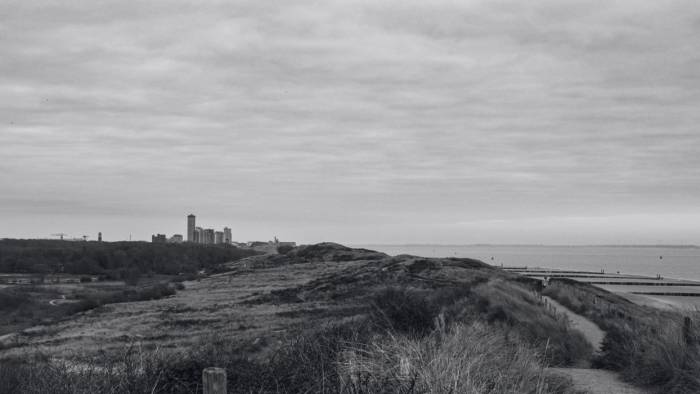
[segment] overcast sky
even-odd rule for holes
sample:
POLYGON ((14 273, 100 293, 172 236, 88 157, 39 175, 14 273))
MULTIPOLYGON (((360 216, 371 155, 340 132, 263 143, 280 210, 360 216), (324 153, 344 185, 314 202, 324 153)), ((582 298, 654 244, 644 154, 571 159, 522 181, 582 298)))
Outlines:
POLYGON ((329 240, 345 243, 700 243, 700 7, 696 1, 561 1, 289 1, 191 1, 2 0, 0 12, 0 237, 46 237, 58 232, 95 237, 102 230, 106 240, 149 239, 152 233, 185 233, 186 214, 195 212, 202 227, 232 227, 234 240, 281 239, 308 243, 329 240))

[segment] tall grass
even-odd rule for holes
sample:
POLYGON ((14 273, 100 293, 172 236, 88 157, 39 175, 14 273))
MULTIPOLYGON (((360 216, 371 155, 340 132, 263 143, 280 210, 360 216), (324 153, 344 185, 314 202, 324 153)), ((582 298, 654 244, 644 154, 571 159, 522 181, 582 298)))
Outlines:
POLYGON ((505 336, 504 332, 482 323, 463 325, 441 326, 422 338, 403 333, 379 335, 370 331, 366 321, 355 321, 348 325, 331 326, 296 337, 268 359, 256 361, 243 356, 244 351, 225 338, 209 339, 178 357, 167 356, 153 352, 142 352, 134 345, 115 358, 97 359, 83 364, 52 360, 39 356, 23 360, 4 360, 0 362, 0 393, 55 394, 108 392, 117 394, 158 393, 201 393, 201 370, 212 365, 227 368, 229 392, 234 393, 454 393, 464 392, 485 393, 559 393, 568 391, 568 382, 545 376, 539 354, 517 338, 505 336))
POLYGON ((565 322, 546 313, 536 299, 523 288, 495 282, 478 284, 475 288, 457 287, 430 289, 391 287, 381 289, 368 298, 368 314, 332 321, 321 327, 309 327, 288 339, 268 356, 251 358, 258 350, 254 344, 240 344, 236 339, 213 336, 177 354, 163 354, 156 351, 143 352, 135 345, 116 357, 85 360, 80 364, 51 360, 40 356, 29 359, 0 361, 0 393, 87 393, 91 392, 130 393, 201 393, 201 370, 216 365, 228 371, 229 392, 236 393, 435 393, 462 392, 489 393, 547 393, 564 392, 569 383, 544 376, 543 368, 553 362, 564 363, 568 340, 579 343, 579 338, 569 332, 565 322), (534 329, 541 322, 544 328, 534 329))
POLYGON ((456 320, 484 320, 492 325, 500 327, 509 335, 515 335, 545 355, 548 365, 557 366, 573 366, 587 363, 593 350, 590 344, 581 333, 570 328, 568 320, 563 316, 546 309, 537 297, 519 284, 498 280, 477 285, 472 291, 472 295, 451 308, 459 310, 458 314, 471 314, 471 318, 463 317, 456 320))
POLYGON ((343 392, 354 393, 384 392, 390 386, 391 392, 408 393, 540 393, 561 392, 564 388, 547 381, 536 352, 524 345, 522 341, 506 339, 504 332, 482 323, 476 323, 469 325, 459 324, 434 330, 430 335, 420 338, 405 335, 387 336, 382 341, 363 347, 348 350, 339 355, 338 362, 343 392))
POLYGON ((584 285, 566 281, 556 281, 543 292, 567 307, 590 318, 606 332, 601 354, 594 361, 594 366, 619 371, 624 379, 637 385, 651 387, 661 393, 693 393, 700 392, 700 349, 698 345, 700 316, 696 313, 683 313, 671 311, 662 311, 635 305, 610 293, 584 285), (686 317, 690 318, 691 325, 684 328, 686 317))

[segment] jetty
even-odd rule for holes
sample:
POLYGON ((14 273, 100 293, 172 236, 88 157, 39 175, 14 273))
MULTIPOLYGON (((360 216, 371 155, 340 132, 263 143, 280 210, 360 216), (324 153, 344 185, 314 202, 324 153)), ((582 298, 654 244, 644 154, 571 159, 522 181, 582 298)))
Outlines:
POLYGON ((619 294, 637 303, 659 306, 687 306, 691 307, 700 306, 700 281, 687 280, 662 277, 661 275, 651 276, 618 273, 569 270, 540 267, 506 267, 499 267, 509 272, 541 280, 545 283, 547 279, 566 278, 593 285, 602 289, 619 294))

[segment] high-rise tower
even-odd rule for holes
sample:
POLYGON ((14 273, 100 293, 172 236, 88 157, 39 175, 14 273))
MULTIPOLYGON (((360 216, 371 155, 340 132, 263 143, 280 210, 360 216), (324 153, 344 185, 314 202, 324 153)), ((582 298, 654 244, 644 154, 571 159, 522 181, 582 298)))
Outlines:
POLYGON ((195 228, 195 219, 196 219, 195 215, 191 214, 187 216, 187 241, 190 242, 195 242, 194 238, 195 228))

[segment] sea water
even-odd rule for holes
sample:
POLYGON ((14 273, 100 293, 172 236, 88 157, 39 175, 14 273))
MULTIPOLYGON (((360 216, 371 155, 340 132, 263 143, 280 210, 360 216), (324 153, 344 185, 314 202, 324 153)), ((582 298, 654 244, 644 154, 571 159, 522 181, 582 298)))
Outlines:
POLYGON ((355 246, 380 251, 390 255, 407 254, 426 257, 466 257, 478 259, 492 265, 540 267, 588 271, 633 274, 654 276, 658 275, 669 278, 696 280, 700 281, 700 248, 692 247, 586 246, 516 246, 482 245, 359 245, 355 246))

